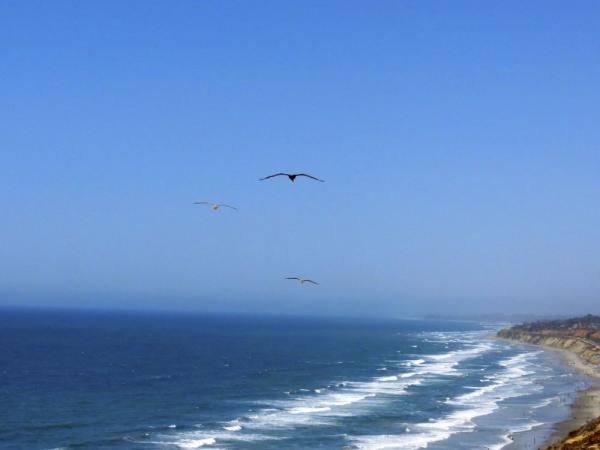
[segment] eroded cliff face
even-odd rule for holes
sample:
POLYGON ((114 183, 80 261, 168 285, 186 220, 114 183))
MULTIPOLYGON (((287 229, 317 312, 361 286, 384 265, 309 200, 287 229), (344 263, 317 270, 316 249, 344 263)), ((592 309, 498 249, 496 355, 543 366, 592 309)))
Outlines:
POLYGON ((567 349, 579 355, 585 361, 591 364, 600 366, 600 346, 585 339, 574 336, 555 335, 550 330, 543 332, 538 332, 534 333, 525 331, 510 329, 504 329, 498 332, 498 336, 507 339, 515 340, 531 344, 548 346, 563 349, 567 349))
POLYGON ((573 431, 564 439, 549 446, 546 450, 600 450, 600 418, 599 418, 578 429, 573 431))

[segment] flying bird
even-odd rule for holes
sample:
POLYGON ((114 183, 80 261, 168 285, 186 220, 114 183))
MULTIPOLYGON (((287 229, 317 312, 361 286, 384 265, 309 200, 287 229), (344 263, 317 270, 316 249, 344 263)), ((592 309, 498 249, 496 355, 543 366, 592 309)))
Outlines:
POLYGON ((286 277, 286 279, 291 280, 296 280, 301 284, 307 283, 311 283, 317 285, 319 285, 319 283, 309 279, 304 279, 297 277, 286 277))
POLYGON ((225 204, 207 202, 201 201, 203 202, 194 202, 194 204, 202 205, 206 205, 210 206, 213 210, 217 211, 218 209, 222 207, 226 207, 235 210, 237 210, 237 208, 233 206, 225 204))
POLYGON ((261 181, 265 180, 279 176, 286 176, 293 182, 295 181, 296 177, 305 177, 310 178, 317 181, 324 182, 324 180, 322 180, 308 174, 302 173, 291 174, 285 173, 278 173, 259 179, 259 181, 261 181))

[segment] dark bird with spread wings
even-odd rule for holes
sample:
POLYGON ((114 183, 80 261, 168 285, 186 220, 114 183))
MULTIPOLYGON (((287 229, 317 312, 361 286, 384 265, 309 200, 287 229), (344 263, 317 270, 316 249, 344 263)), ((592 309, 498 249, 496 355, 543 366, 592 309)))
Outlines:
POLYGON ((259 181, 263 181, 272 178, 280 176, 286 176, 288 177, 290 181, 294 182, 297 177, 306 177, 320 182, 324 182, 324 180, 319 179, 311 175, 303 173, 290 174, 286 173, 278 173, 259 179, 259 181))
POLYGON ((291 280, 295 280, 299 282, 301 284, 307 283, 311 283, 317 285, 319 285, 319 283, 309 279, 305 279, 297 277, 286 277, 286 279, 291 280))
POLYGON ((224 207, 232 209, 237 211, 237 208, 233 206, 225 204, 216 203, 201 201, 196 201, 198 202, 194 202, 194 204, 201 205, 207 205, 211 207, 211 208, 216 211, 220 209, 218 208, 224 207))

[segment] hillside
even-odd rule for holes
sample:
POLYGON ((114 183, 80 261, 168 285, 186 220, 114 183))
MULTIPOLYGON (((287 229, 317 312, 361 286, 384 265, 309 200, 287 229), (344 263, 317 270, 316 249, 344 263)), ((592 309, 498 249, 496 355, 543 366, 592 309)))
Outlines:
POLYGON ((565 438, 547 447, 547 450, 600 450, 600 418, 595 420, 578 429, 573 431, 565 438))

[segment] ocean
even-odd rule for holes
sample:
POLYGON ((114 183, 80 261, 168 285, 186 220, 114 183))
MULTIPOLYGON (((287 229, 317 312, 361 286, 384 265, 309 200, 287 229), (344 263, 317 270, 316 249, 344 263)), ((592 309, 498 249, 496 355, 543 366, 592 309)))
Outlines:
POLYGON ((449 450, 500 449, 509 442, 512 433, 533 429, 532 440, 550 434, 552 424, 567 417, 575 390, 583 387, 587 381, 559 363, 556 354, 527 346, 510 344, 487 338, 498 327, 483 324, 419 320, 370 320, 158 313, 53 311, 0 309, 0 449, 132 449, 204 449, 354 449, 449 450))

